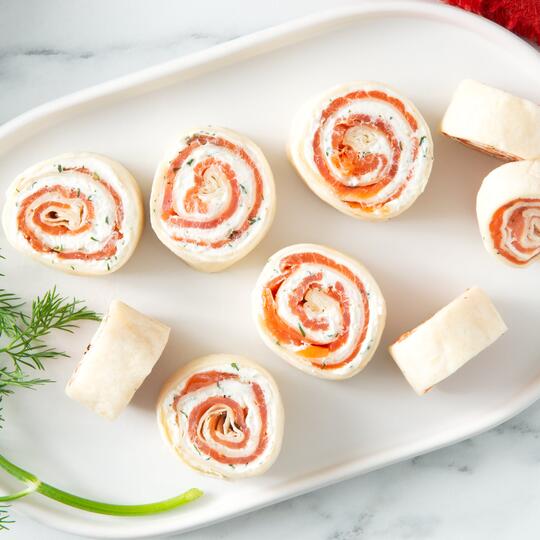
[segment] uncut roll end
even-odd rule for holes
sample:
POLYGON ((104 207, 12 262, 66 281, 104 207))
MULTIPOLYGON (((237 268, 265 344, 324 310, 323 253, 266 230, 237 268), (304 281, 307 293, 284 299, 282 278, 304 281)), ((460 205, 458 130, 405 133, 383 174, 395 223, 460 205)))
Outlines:
POLYGON ((509 160, 532 159, 540 157, 540 108, 537 104, 504 91, 470 79, 460 81, 453 95, 441 123, 441 132, 446 135, 466 145, 498 158, 509 160))
POLYGON ((109 420, 115 420, 127 406, 137 390, 152 370, 162 353, 168 340, 170 328, 158 321, 150 318, 118 300, 113 300, 97 331, 67 384, 65 391, 68 397, 79 402, 97 414, 109 420))
POLYGON ((427 320, 415 328, 405 333, 389 347, 390 354, 417 395, 423 395, 434 386, 451 375, 495 341, 508 330, 506 325, 487 294, 478 287, 473 287, 458 297, 427 320))

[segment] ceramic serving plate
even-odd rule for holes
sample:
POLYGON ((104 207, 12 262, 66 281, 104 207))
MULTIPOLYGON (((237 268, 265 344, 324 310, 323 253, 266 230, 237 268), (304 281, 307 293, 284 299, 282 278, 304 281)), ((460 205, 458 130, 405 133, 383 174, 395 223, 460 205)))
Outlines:
MULTIPOLYGON (((56 284, 64 294, 86 298, 93 309, 105 311, 110 300, 117 297, 173 327, 172 337, 161 360, 120 419, 110 424, 64 396, 64 385, 96 326, 90 322, 74 335, 54 337, 74 358, 50 362, 47 373, 58 382, 8 398, 3 415, 9 419, 1 439, 2 453, 51 484, 90 498, 127 503, 159 500, 195 486, 206 491, 203 499, 167 514, 141 518, 113 518, 78 512, 34 495, 20 502, 15 509, 52 526, 93 537, 124 538, 187 531, 458 441, 498 424, 540 397, 540 292, 537 264, 520 270, 502 265, 484 251, 475 220, 475 196, 483 177, 501 162, 441 137, 437 127, 454 88, 462 78, 474 78, 540 102, 540 60, 537 52, 510 33, 482 19, 449 7, 416 3, 389 3, 373 0, 352 8, 313 16, 274 28, 63 98, 25 114, 0 128, 0 181, 4 190, 14 176, 32 163, 68 151, 90 151, 108 155, 126 165, 138 179, 148 200, 154 169, 165 147, 186 127, 208 123, 227 126, 250 136, 260 145, 271 163, 277 181, 278 211, 271 232, 255 251, 224 273, 209 275, 190 269, 165 248, 147 226, 135 255, 121 271, 106 277, 77 277, 55 272, 19 255, 2 240, 4 283, 28 298, 56 284), (307 97, 335 84, 356 79, 383 81, 412 99, 427 119, 435 138, 435 163, 428 188, 411 209, 397 219, 384 223, 360 222, 339 213, 313 195, 289 166, 284 150, 291 116, 307 97), (324 243, 358 258, 373 272, 386 297, 389 315, 381 346, 364 372, 342 383, 320 380, 301 373, 273 355, 260 341, 250 316, 249 293, 266 259, 277 249, 296 242, 324 243), (274 467, 263 477, 233 483, 202 477, 186 468, 161 442, 155 418, 155 403, 163 381, 183 363, 211 352, 235 352, 258 361, 274 374, 284 397, 286 420, 283 450, 274 467), (499 309, 510 329, 499 341, 423 398, 416 397, 386 351, 389 343, 475 283, 485 289, 499 309)), ((3 476, 3 487, 13 487, 3 476)))

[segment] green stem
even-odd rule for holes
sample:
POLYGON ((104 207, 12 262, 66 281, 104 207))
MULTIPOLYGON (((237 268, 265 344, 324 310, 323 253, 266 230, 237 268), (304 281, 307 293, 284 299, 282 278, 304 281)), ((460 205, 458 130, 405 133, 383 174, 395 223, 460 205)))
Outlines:
POLYGON ((35 492, 66 505, 90 512, 119 516, 132 516, 145 515, 164 512, 198 499, 204 493, 198 489, 193 488, 175 497, 153 503, 134 505, 121 505, 105 503, 84 498, 59 489, 40 481, 36 476, 8 461, 4 456, 0 455, 0 467, 17 479, 27 484, 28 488, 17 493, 0 498, 0 501, 14 500, 35 492))

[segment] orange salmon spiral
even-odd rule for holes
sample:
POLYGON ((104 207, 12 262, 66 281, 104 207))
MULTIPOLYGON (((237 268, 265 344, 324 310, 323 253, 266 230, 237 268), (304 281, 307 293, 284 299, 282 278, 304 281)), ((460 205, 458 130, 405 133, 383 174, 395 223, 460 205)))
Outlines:
POLYGON ((260 275, 252 295, 253 316, 260 335, 267 346, 286 361, 303 371, 322 378, 341 379, 350 377, 362 370, 367 364, 377 348, 384 327, 386 314, 385 301, 377 284, 369 272, 357 261, 329 248, 312 244, 298 244, 280 250, 270 258, 260 275))
POLYGON ((533 161, 518 161, 500 166, 487 175, 477 195, 477 216, 481 234, 486 249, 503 261, 514 266, 521 267, 528 265, 540 257, 540 160, 533 161))
POLYGON ((235 355, 215 354, 193 361, 171 377, 162 391, 158 406, 158 421, 164 439, 180 458, 196 470, 214 476, 233 478, 258 475, 267 470, 279 454, 283 433, 283 409, 279 392, 273 379, 268 372, 250 360, 235 355))
POLYGON ((270 227, 275 211, 275 189, 271 170, 261 150, 250 140, 229 130, 213 127, 188 132, 159 164, 154 180, 151 198, 151 215, 152 225, 159 239, 178 256, 197 269, 210 272, 222 270, 248 254, 262 239, 270 227))
POLYGON ((139 240, 143 222, 143 212, 140 191, 136 181, 122 165, 102 156, 86 153, 61 155, 34 165, 17 177, 8 190, 3 215, 4 230, 9 241, 16 248, 41 262, 71 273, 90 274, 106 274, 119 269, 131 256, 139 240))
POLYGON ((348 215, 366 220, 380 220, 394 217, 409 208, 425 188, 430 174, 433 158, 433 144, 429 128, 422 116, 412 103, 394 91, 378 83, 357 82, 333 88, 307 103, 297 114, 293 122, 288 147, 290 160, 306 183, 321 199, 348 215))

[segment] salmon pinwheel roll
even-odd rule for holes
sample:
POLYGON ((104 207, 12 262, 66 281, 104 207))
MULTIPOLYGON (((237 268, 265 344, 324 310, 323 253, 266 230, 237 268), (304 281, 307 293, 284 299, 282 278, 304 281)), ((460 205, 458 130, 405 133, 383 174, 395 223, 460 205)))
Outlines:
POLYGON ((527 265, 540 257, 540 160, 534 161, 523 161, 508 163, 497 168, 486 176, 477 195, 477 218, 483 241, 487 251, 497 256, 506 263, 520 267, 527 265))
POLYGON ((463 80, 458 86, 443 118, 441 126, 442 133, 458 141, 496 157, 512 160, 540 158, 540 106, 535 103, 473 80, 463 80))
POLYGON ((429 319, 413 329, 401 335, 389 348, 389 352, 407 380, 418 395, 423 395, 435 385, 445 379, 494 342, 507 330, 505 323, 486 293, 477 287, 473 287, 444 307, 429 319))
POLYGON ((41 262, 67 272, 79 274, 105 274, 118 270, 132 256, 140 237, 143 224, 143 210, 140 190, 134 178, 121 164, 102 156, 90 153, 62 154, 41 162, 29 168, 19 175, 8 188, 3 213, 3 225, 7 239, 15 248, 41 262))
POLYGON ((154 179, 151 198, 151 224, 159 239, 174 253, 196 269, 209 272, 219 271, 231 265, 245 256, 261 241, 272 223, 275 211, 275 190, 273 176, 269 165, 261 150, 251 141, 245 137, 226 129, 214 127, 207 127, 185 133, 159 164, 154 179))
POLYGON ((252 294, 253 316, 260 335, 267 346, 279 356, 302 371, 321 378, 344 379, 353 376, 365 367, 377 348, 385 325, 386 313, 385 301, 377 284, 367 269, 358 262, 338 252, 326 247, 312 244, 297 244, 280 250, 270 258, 261 273, 252 294))
POLYGON ((433 161, 433 143, 428 125, 414 105, 396 92, 381 84, 370 82, 355 82, 330 89, 309 102, 298 112, 293 122, 288 147, 290 160, 306 183, 320 198, 340 211, 353 217, 370 220, 382 220, 394 217, 409 208, 426 187, 433 161))
POLYGON ((158 421, 164 440, 186 464, 202 473, 223 478, 237 478, 258 475, 267 470, 275 461, 280 451, 283 437, 284 413, 279 391, 271 375, 256 363, 237 355, 213 354, 193 361, 175 373, 165 385, 160 396, 157 409, 158 421))

